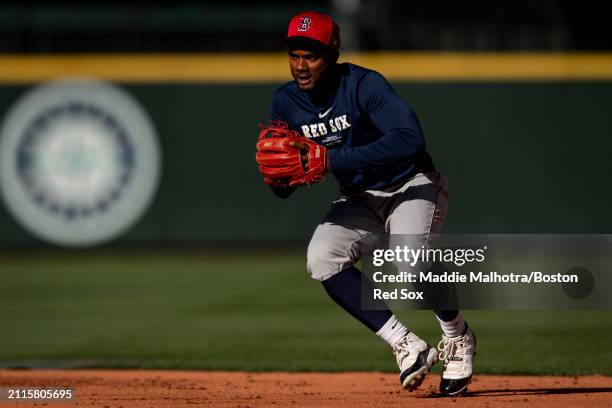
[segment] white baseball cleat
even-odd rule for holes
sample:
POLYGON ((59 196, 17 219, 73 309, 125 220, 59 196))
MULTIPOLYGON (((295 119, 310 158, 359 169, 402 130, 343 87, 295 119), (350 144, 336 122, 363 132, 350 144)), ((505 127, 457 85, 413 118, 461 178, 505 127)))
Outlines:
POLYGON ((438 354, 437 350, 429 345, 413 333, 407 333, 393 348, 400 371, 400 382, 403 388, 412 391, 421 385, 426 375, 434 364, 438 361, 438 354))
POLYGON ((442 394, 454 396, 465 391, 471 381, 473 373, 474 357, 476 353, 476 338, 472 330, 468 327, 464 335, 456 337, 450 338, 443 335, 442 340, 438 343, 438 348, 440 352, 439 358, 444 361, 444 369, 441 377, 440 390, 442 394))

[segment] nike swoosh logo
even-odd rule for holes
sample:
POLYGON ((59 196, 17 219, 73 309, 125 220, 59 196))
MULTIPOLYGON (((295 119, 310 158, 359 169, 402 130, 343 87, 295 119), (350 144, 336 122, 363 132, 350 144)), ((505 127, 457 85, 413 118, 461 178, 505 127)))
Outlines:
POLYGON ((332 107, 330 108, 326 111, 321 113, 319 113, 319 118, 323 118, 334 108, 332 107))

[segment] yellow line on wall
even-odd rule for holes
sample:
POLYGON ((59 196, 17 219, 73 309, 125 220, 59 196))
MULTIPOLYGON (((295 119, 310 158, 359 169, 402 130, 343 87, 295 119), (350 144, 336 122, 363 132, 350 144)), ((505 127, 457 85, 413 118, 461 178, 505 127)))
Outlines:
POLYGON ((436 81, 489 80, 599 80, 612 79, 612 54, 551 54, 539 53, 485 54, 447 53, 425 54, 399 54, 364 54, 355 56, 354 61, 360 65, 369 66, 375 66, 389 78, 399 80, 431 80, 436 81))
MULTIPOLYGON (((217 83, 231 82, 238 83, 268 83, 282 82, 290 79, 286 54, 278 53, 270 54, 260 53, 256 54, 107 54, 61 55, 0 55, 0 84, 37 82, 67 76, 86 76, 126 83, 188 83, 192 82, 217 83)), ((341 56, 341 61, 349 61, 379 71, 392 81, 493 81, 540 80, 612 80, 612 53, 424 53, 386 52, 382 53, 346 53, 341 56)))

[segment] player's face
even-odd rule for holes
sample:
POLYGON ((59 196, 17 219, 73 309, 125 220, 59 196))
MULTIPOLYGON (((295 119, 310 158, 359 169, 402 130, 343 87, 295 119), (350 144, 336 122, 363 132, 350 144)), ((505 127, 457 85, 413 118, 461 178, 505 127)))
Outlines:
POLYGON ((322 54, 304 50, 289 50, 289 61, 291 73, 301 90, 308 91, 312 90, 320 80, 329 64, 322 54))

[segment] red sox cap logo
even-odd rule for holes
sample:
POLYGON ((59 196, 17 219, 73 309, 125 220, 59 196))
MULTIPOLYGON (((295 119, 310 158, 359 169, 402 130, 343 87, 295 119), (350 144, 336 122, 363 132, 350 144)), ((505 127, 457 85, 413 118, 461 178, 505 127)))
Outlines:
POLYGON ((298 30, 299 31, 307 31, 310 27, 311 22, 311 18, 307 16, 303 16, 305 17, 301 17, 300 27, 299 25, 298 30))

